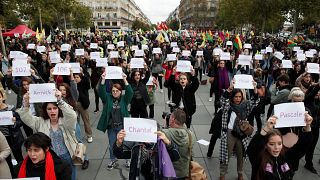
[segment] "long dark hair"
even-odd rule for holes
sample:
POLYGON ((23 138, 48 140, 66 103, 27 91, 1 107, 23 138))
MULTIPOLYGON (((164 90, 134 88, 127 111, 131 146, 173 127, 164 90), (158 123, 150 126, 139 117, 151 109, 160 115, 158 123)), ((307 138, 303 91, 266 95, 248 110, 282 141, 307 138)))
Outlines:
POLYGON ((58 106, 56 102, 45 102, 44 104, 43 102, 42 109, 42 115, 41 117, 45 120, 51 119, 50 118, 47 112, 47 107, 49 103, 50 105, 50 103, 57 107, 58 107, 58 117, 61 118, 63 117, 63 115, 62 111, 58 106))
POLYGON ((233 89, 231 93, 230 100, 233 104, 233 98, 234 98, 236 94, 240 92, 242 96, 242 98, 241 103, 244 99, 244 95, 241 89, 233 89))
MULTIPOLYGON (((268 131, 266 135, 264 140, 265 148, 260 152, 261 162, 257 175, 257 180, 261 180, 265 179, 266 164, 267 166, 268 162, 272 167, 274 166, 272 158, 274 157, 268 152, 266 146, 271 137, 276 136, 280 136, 282 139, 282 135, 279 130, 275 129, 271 129, 273 130, 268 131)), ((280 153, 279 158, 283 158, 284 156, 284 149, 283 147, 280 153)))
POLYGON ((76 102, 73 98, 71 94, 71 90, 69 85, 66 83, 60 83, 57 87, 58 90, 60 86, 61 86, 65 87, 66 91, 66 97, 64 98, 67 103, 72 106, 75 111, 76 109, 76 102))

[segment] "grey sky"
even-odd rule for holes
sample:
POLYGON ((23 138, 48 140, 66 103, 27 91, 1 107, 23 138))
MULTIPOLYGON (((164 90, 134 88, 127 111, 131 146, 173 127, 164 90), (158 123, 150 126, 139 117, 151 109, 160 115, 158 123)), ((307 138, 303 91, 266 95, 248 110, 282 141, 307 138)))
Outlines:
POLYGON ((179 5, 180 1, 181 0, 134 0, 136 3, 140 8, 147 16, 151 21, 151 22, 155 24, 158 22, 165 21, 169 14, 179 5))

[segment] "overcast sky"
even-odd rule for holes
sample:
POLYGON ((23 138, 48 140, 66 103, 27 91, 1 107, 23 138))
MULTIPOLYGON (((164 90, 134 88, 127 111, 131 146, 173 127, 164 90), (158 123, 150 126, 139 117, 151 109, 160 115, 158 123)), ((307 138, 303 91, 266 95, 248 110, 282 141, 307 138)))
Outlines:
POLYGON ((140 8, 147 16, 151 21, 152 23, 156 24, 156 23, 161 21, 165 21, 170 13, 171 12, 179 5, 180 1, 181 0, 134 0, 136 3, 140 8))

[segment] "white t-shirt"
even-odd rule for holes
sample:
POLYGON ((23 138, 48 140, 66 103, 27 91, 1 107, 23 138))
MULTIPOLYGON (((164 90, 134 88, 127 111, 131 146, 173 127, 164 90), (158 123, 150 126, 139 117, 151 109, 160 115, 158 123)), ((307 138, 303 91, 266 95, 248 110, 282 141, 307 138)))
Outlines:
POLYGON ((228 129, 231 129, 232 131, 233 128, 236 117, 237 117, 235 112, 232 112, 230 116, 230 120, 228 124, 228 129))

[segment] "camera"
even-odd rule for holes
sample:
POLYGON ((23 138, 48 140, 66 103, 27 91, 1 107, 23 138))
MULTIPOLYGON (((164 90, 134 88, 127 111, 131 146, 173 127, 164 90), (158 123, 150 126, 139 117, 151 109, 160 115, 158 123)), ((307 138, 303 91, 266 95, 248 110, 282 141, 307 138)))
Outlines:
POLYGON ((162 117, 165 121, 166 125, 165 123, 166 127, 164 128, 169 128, 169 121, 171 114, 170 112, 163 112, 162 117))

